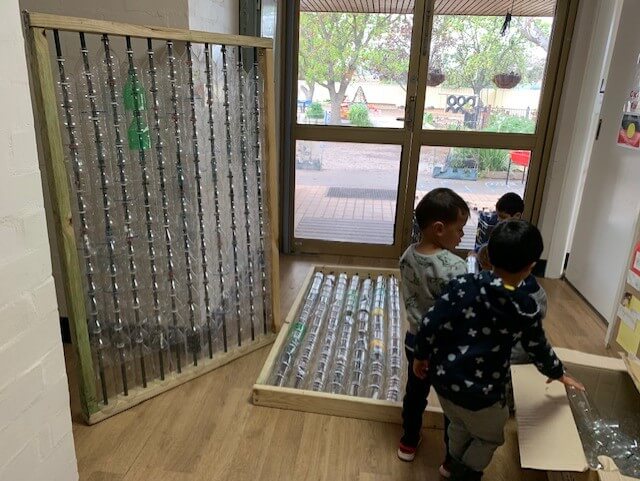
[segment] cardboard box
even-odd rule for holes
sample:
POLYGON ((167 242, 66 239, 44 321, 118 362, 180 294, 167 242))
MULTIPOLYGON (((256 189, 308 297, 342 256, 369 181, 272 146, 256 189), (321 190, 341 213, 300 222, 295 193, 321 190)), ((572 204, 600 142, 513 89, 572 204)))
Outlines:
MULTIPOLYGON (((590 469, 577 426, 564 386, 556 382, 549 384, 533 365, 520 365, 512 367, 521 467, 546 471, 549 481, 628 481, 634 479, 620 474, 615 465, 609 458, 598 457, 604 468, 597 470, 590 469)), ((614 421, 627 414, 640 417, 640 392, 636 388, 625 363, 635 365, 636 360, 611 358, 591 355, 566 349, 556 349, 557 353, 571 373, 585 384, 590 402, 598 411, 604 419, 614 421)))

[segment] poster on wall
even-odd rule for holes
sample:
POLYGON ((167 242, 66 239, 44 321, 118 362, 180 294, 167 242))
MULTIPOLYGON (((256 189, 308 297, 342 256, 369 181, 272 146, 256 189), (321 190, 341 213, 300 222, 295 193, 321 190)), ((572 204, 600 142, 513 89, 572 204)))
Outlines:
POLYGON ((640 343, 640 300, 630 292, 625 292, 617 313, 622 322, 619 327, 618 334, 616 341, 622 347, 629 353, 637 354, 640 343))
POLYGON ((640 242, 638 242, 635 247, 634 250, 633 254, 630 268, 636 275, 640 276, 640 242))
POLYGON ((622 118, 618 134, 617 143, 624 147, 636 150, 640 149, 640 110, 639 106, 640 96, 640 57, 636 67, 633 83, 630 88, 624 105, 622 118))

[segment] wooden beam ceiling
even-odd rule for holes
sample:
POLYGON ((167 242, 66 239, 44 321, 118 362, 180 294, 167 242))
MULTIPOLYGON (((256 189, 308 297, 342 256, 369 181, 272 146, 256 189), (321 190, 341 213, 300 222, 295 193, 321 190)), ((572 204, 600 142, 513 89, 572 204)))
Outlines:
MULTIPOLYGON (((302 12, 338 12, 361 13, 391 13, 402 14, 413 13, 415 0, 300 0, 302 12)), ((441 15, 471 15, 500 16, 505 15, 512 5, 512 0, 435 0, 435 13, 441 15)), ((547 17, 554 16, 556 0, 515 0, 512 14, 516 16, 547 17)))

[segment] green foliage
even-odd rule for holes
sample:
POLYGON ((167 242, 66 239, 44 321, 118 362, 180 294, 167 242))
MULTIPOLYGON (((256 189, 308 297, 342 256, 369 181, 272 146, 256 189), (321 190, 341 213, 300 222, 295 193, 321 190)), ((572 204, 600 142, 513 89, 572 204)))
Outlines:
POLYGON ((310 119, 324 119, 325 112, 321 104, 316 102, 310 104, 306 111, 306 117, 310 119))
POLYGON ((476 167, 480 173, 506 171, 508 166, 509 153, 507 150, 493 149, 457 148, 453 148, 451 152, 450 162, 452 167, 463 168, 469 168, 476 167))
MULTIPOLYGON (((509 150, 493 149, 457 148, 453 148, 451 152, 449 161, 451 166, 457 168, 463 168, 476 167, 480 173, 506 171, 508 167, 509 157, 509 150)), ((489 121, 483 130, 493 132, 516 133, 533 133, 535 129, 535 121, 527 118, 498 113, 491 115, 489 121)))
POLYGON ((339 108, 348 86, 356 74, 369 71, 369 65, 377 50, 376 42, 384 36, 397 17, 392 15, 382 15, 339 13, 302 12, 300 16, 299 51, 298 61, 299 65, 299 79, 304 80, 309 84, 316 83, 328 89, 332 104, 331 123, 340 124, 339 108))
POLYGON ((543 40, 548 40, 550 33, 550 26, 538 19, 526 19, 526 22, 515 19, 508 34, 503 37, 499 34, 504 18, 497 16, 490 17, 474 16, 435 16, 434 21, 431 60, 431 65, 442 69, 446 74, 445 86, 456 88, 472 88, 476 96, 485 88, 493 86, 492 77, 499 73, 514 71, 523 75, 523 82, 536 83, 541 81, 544 67, 544 56, 534 54, 535 48, 544 50, 549 47, 542 42, 532 39, 532 30, 543 40))
POLYGON ((484 130, 492 132, 519 133, 534 133, 536 124, 535 120, 522 117, 498 113, 492 113, 484 129, 484 130))
POLYGON ((435 125, 435 119, 433 113, 429 112, 425 112, 423 115, 423 129, 426 124, 435 125))
POLYGON ((362 127, 370 127, 372 124, 369 117, 369 111, 366 105, 360 103, 351 105, 349 109, 349 119, 352 125, 362 127))
MULTIPOLYGON (((411 40, 412 20, 404 15, 378 14, 301 12, 299 40, 299 80, 304 80, 307 85, 320 85, 328 89, 331 100, 331 122, 340 124, 339 107, 353 78, 376 78, 382 82, 391 82, 406 86, 411 40)), ((551 22, 544 19, 514 16, 509 33, 503 37, 499 33, 504 17, 438 15, 434 17, 430 66, 441 69, 446 75, 445 86, 452 88, 472 88, 477 96, 486 87, 493 87, 492 78, 499 73, 514 71, 523 75, 522 84, 537 84, 541 82, 551 29, 551 22)))

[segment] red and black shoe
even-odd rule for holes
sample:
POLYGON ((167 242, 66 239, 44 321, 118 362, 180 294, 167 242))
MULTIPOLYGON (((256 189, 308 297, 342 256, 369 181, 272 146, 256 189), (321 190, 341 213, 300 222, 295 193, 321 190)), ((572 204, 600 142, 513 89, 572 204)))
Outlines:
POLYGON ((418 446, 422 440, 419 440, 416 446, 411 446, 403 443, 401 439, 397 452, 397 455, 400 460, 407 462, 412 462, 415 458, 418 446))

